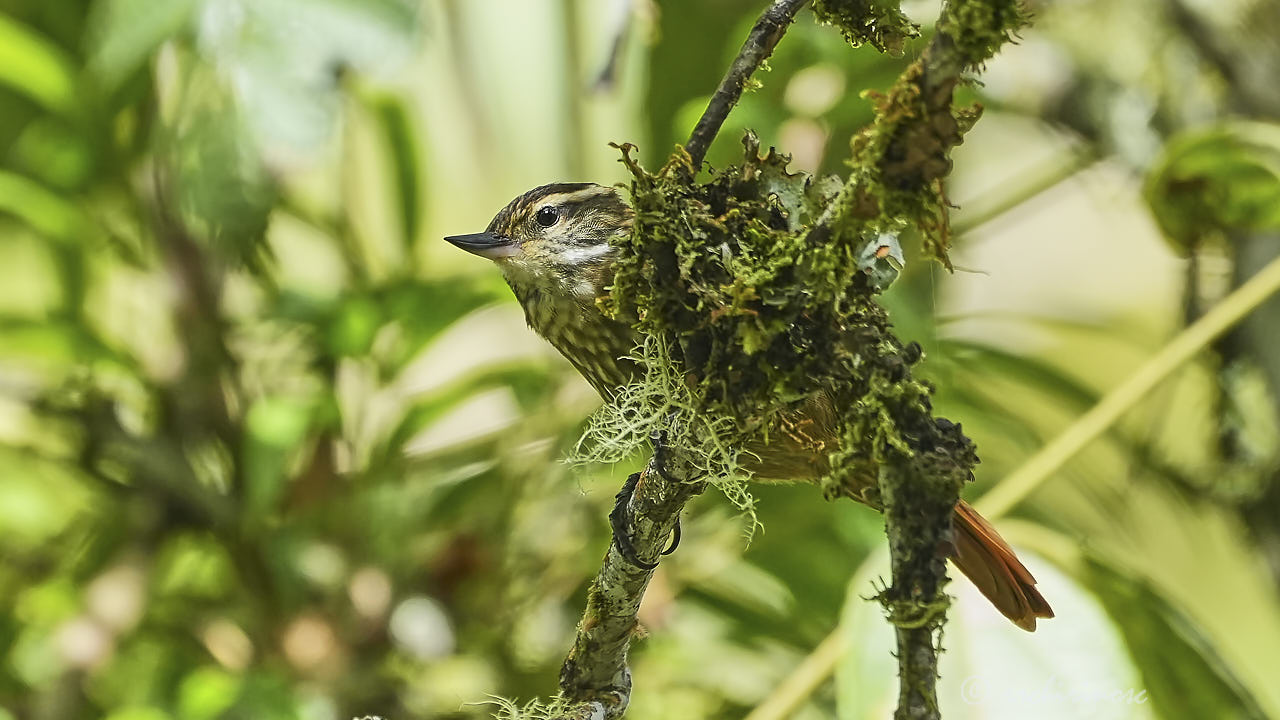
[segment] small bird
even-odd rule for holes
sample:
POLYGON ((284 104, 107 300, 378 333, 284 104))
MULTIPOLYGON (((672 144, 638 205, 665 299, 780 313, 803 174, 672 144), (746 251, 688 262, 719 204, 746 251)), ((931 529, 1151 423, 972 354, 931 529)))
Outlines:
MULTIPOLYGON (((615 189, 590 183, 560 183, 541 186, 515 198, 494 217, 484 232, 444 238, 459 248, 496 262, 523 308, 530 327, 559 350, 605 400, 610 399, 617 388, 631 381, 638 369, 629 357, 637 344, 637 333, 628 325, 604 314, 596 303, 611 283, 617 250, 612 240, 631 229, 633 213, 615 189)), ((993 526, 964 501, 958 502, 954 517, 955 536, 953 561, 1003 615, 1025 630, 1034 631, 1037 618, 1053 618, 1053 611, 1035 587, 1035 580, 993 526)), ((754 459, 743 464, 758 480, 818 481, 827 471, 827 455, 814 447, 838 447, 834 409, 829 402, 809 402, 799 420, 819 442, 802 443, 787 439, 791 433, 771 433, 777 440, 749 448, 754 459)), ((849 497, 875 507, 873 496, 865 492, 875 484, 870 478, 864 487, 848 488, 849 497)))

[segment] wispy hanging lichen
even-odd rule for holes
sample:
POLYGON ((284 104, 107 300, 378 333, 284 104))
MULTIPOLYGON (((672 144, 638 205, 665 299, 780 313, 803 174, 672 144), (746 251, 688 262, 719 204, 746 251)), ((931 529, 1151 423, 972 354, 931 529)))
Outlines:
POLYGON ((567 711, 573 704, 558 696, 547 702, 537 700, 521 705, 510 699, 495 697, 489 702, 497 707, 492 716, 495 720, 565 720, 567 711))

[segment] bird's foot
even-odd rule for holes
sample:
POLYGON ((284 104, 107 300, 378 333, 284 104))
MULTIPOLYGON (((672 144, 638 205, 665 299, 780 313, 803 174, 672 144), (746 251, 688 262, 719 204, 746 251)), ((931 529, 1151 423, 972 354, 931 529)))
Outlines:
MULTIPOLYGON (((613 535, 613 543, 622 557, 634 566, 649 572, 657 568, 658 562, 647 562, 639 558, 632 539, 626 511, 642 474, 638 472, 629 476, 621 489, 615 496, 615 504, 609 515, 609 519, 613 535)), ((672 530, 670 546, 660 554, 669 555, 677 549, 681 536, 681 528, 678 516, 672 530)))

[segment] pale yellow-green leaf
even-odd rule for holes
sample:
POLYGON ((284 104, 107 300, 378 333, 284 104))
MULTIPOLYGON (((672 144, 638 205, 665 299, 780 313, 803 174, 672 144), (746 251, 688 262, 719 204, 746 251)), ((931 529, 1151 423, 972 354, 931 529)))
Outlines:
POLYGON ((61 113, 69 111, 77 101, 74 65, 64 50, 33 30, 0 13, 0 84, 7 85, 53 111, 61 113))

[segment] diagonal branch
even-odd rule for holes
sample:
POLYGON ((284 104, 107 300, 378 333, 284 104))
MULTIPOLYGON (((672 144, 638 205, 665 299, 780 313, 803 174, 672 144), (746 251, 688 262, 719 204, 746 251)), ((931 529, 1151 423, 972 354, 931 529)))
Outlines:
MULTIPOLYGON (((615 545, 611 544, 598 574, 588 592, 587 606, 579 626, 574 645, 562 667, 560 681, 561 697, 571 702, 570 708, 557 716, 566 720, 582 718, 605 720, 622 717, 629 703, 632 679, 627 664, 629 646, 637 626, 636 615, 654 570, 638 568, 622 557, 615 545)), ((633 530, 630 539, 640 559, 650 562, 656 561, 666 545, 685 505, 705 488, 705 483, 683 480, 693 475, 687 465, 668 457, 660 449, 649 462, 624 510, 627 524, 633 530)))
POLYGON ((797 13, 807 4, 810 0, 776 0, 756 22, 738 54, 733 61, 691 134, 685 148, 689 154, 694 168, 700 167, 711 144, 717 135, 729 113, 740 99, 751 76, 771 54, 797 13))

